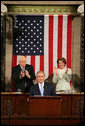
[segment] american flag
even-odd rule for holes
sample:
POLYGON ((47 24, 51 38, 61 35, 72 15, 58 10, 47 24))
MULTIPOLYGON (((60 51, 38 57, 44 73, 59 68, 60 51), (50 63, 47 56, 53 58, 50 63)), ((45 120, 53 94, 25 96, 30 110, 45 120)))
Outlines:
MULTIPOLYGON (((20 55, 25 55, 26 57, 26 62, 27 64, 31 64, 33 66, 35 73, 40 70, 42 70, 45 74, 47 79, 52 73, 53 75, 53 69, 56 65, 57 68, 57 60, 59 57, 63 57, 66 58, 67 62, 67 67, 71 68, 71 48, 72 30, 72 15, 17 15, 16 18, 16 25, 17 27, 22 29, 22 33, 19 35, 15 36, 15 33, 13 33, 14 38, 13 41, 13 52, 12 63, 12 67, 13 67, 19 63, 19 59, 20 55)), ((18 34, 17 32, 16 34, 18 34)))

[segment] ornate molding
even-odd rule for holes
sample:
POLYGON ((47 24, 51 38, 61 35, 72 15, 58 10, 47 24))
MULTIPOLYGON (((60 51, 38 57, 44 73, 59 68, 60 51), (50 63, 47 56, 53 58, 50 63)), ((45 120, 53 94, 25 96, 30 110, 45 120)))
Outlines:
POLYGON ((73 6, 8 6, 8 11, 9 13, 18 14, 31 14, 29 15, 34 14, 50 14, 54 15, 57 14, 73 14, 71 15, 76 14, 77 10, 77 9, 76 5, 75 7, 73 6))
POLYGON ((0 1, 5 4, 18 5, 23 5, 21 4, 26 5, 79 5, 84 4, 84 1, 48 1, 50 2, 46 1, 0 1))

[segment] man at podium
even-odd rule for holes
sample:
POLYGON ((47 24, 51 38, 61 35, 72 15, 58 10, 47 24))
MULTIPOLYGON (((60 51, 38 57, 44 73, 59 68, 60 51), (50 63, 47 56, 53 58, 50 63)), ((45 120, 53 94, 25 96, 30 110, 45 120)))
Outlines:
POLYGON ((55 89, 53 84, 45 82, 45 75, 43 71, 38 71, 36 75, 37 83, 38 84, 33 85, 30 89, 30 95, 33 96, 37 95, 44 96, 55 96, 56 94, 55 89))

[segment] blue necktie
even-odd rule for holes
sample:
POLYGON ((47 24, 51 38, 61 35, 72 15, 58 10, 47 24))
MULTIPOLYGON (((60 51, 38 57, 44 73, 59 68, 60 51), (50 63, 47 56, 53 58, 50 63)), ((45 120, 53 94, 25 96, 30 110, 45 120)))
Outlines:
POLYGON ((40 87, 41 86, 40 92, 41 90, 41 96, 43 96, 43 85, 41 83, 40 87))

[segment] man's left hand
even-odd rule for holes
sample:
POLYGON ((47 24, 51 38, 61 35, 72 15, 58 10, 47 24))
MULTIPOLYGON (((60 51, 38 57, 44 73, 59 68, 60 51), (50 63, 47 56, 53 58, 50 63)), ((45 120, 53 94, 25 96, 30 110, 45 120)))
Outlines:
POLYGON ((25 73, 28 78, 30 78, 29 72, 26 70, 25 69, 25 73))

